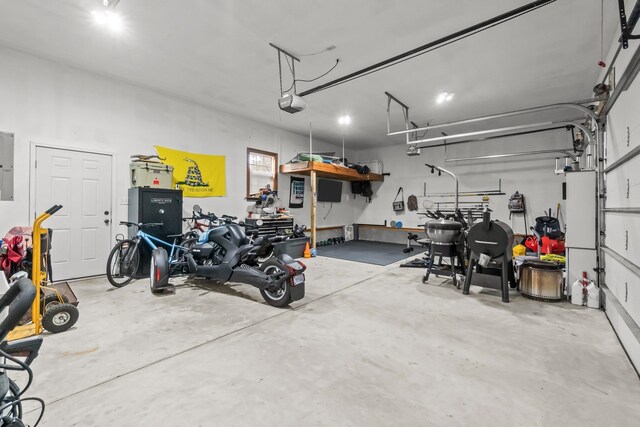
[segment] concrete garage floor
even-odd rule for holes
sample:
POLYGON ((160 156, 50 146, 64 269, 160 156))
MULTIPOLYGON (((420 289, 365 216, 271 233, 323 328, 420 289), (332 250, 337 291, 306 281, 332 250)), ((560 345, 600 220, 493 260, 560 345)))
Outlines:
POLYGON ((48 402, 43 426, 227 426, 313 426, 338 425, 429 426, 636 426, 640 415, 640 383, 603 312, 574 306, 531 301, 513 293, 511 304, 502 304, 496 291, 473 288, 473 295, 464 296, 447 281, 433 278, 428 286, 421 283, 421 270, 375 266, 319 257, 308 261, 307 298, 284 310, 266 306, 256 289, 243 285, 228 287, 203 283, 179 288, 173 296, 152 297, 145 279, 121 289, 113 289, 103 277, 73 284, 81 302, 81 317, 76 329, 46 338, 40 356, 33 365, 37 377, 28 395, 39 396, 48 402))

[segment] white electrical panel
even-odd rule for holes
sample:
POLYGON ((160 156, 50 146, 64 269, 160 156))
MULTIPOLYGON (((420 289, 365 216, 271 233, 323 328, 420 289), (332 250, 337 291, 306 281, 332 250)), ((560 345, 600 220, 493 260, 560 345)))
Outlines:
POLYGON ((10 133, 0 132, 0 201, 12 201, 14 198, 14 135, 10 133))

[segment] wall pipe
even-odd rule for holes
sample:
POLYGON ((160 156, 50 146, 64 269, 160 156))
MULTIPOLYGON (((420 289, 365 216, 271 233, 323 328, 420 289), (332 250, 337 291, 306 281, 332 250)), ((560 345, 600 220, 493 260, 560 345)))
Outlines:
POLYGON ((449 175, 450 176, 455 180, 455 198, 454 211, 457 211, 458 209, 459 189, 459 185, 457 176, 451 172, 441 167, 433 165, 427 164, 425 163, 426 166, 431 168, 433 170, 434 169, 449 175))

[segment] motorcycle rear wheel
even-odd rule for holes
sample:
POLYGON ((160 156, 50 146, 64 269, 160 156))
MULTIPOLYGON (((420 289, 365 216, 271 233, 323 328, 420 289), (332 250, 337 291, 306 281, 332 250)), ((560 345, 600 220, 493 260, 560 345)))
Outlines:
POLYGON ((274 251, 272 248, 268 253, 259 255, 257 260, 260 265, 264 263, 268 260, 274 257, 274 251))
MULTIPOLYGON (((280 308, 286 307, 291 301, 290 285, 289 280, 285 280, 279 289, 272 291, 265 288, 260 290, 260 292, 263 298, 269 305, 280 308)), ((268 275, 271 275, 282 272, 286 272, 286 270, 278 260, 274 259, 269 259, 259 266, 261 271, 268 275)))

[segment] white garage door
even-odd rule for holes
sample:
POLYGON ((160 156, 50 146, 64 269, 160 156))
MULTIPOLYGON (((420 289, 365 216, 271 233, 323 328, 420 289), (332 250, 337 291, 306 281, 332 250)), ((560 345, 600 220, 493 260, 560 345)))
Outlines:
POLYGON ((607 132, 605 180, 606 194, 604 215, 605 235, 604 258, 606 291, 607 296, 606 311, 623 344, 636 366, 640 366, 640 281, 640 154, 640 96, 640 79, 636 79, 626 91, 622 93, 607 116, 607 132))
POLYGON ((104 274, 107 257, 110 249, 111 223, 111 172, 112 158, 108 155, 42 147, 36 147, 35 200, 34 217, 56 204, 64 205, 62 209, 44 223, 45 227, 53 229, 52 254, 53 280, 60 280, 104 274))

